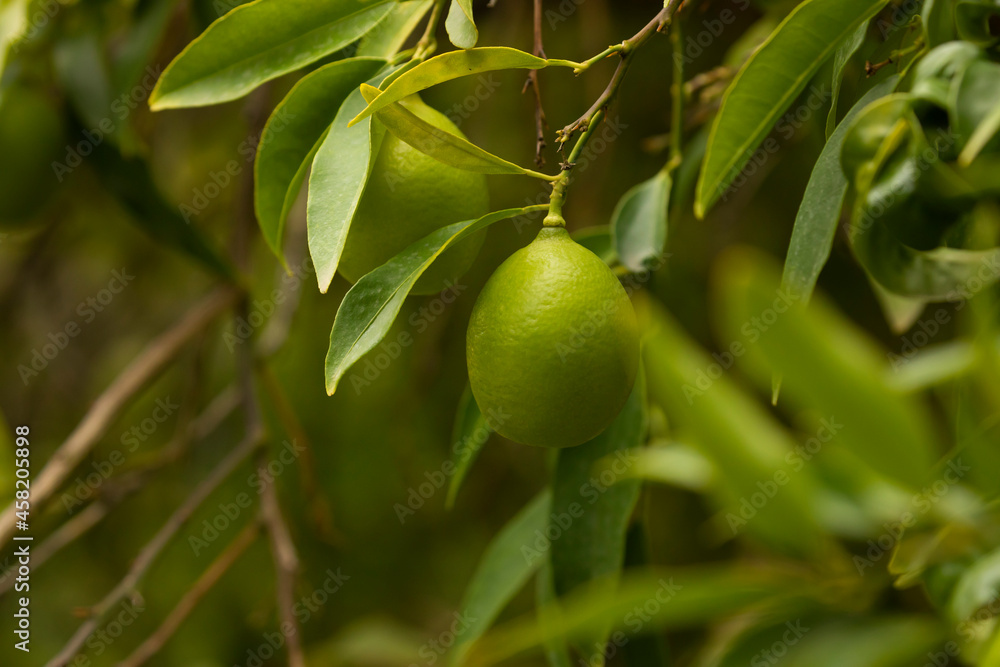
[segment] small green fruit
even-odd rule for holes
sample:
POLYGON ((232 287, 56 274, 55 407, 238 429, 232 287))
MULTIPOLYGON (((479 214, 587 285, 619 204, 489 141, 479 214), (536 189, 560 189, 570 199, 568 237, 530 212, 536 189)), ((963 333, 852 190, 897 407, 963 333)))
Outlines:
POLYGON ((524 444, 559 448, 580 445, 601 433, 616 418, 631 392, 639 364, 639 337, 634 308, 619 281, 601 259, 572 240, 563 227, 544 228, 531 244, 515 253, 502 264, 486 284, 473 309, 467 337, 467 353, 471 390, 489 425, 506 438, 524 444))

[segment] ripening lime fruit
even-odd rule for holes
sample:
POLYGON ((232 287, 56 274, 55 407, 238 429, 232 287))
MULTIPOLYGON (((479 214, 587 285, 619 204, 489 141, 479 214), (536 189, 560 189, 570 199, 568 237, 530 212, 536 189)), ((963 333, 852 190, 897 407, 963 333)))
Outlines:
POLYGON ((9 229, 23 226, 34 218, 51 198, 58 184, 51 163, 60 160, 65 150, 66 139, 62 116, 53 100, 40 91, 15 83, 0 93, 0 227, 9 229))
MULTIPOLYGON (((411 244, 438 229, 456 222, 478 218, 490 212, 485 176, 445 165, 390 134, 386 133, 348 234, 339 265, 339 272, 352 283, 390 259, 411 244)), ((446 281, 455 281, 470 268, 482 245, 485 236, 479 232, 449 249, 430 266, 410 292, 416 294, 434 294, 446 288, 446 281)), ((463 136, 456 126, 443 114, 431 108, 415 95, 400 102, 410 111, 436 127, 456 135, 463 136)))
POLYGON ((570 447, 584 443, 602 432, 617 416, 631 392, 639 362, 639 340, 635 313, 627 294, 607 265, 589 250, 574 242, 563 227, 544 227, 533 242, 507 259, 488 281, 474 307, 467 335, 467 353, 471 390, 489 425, 504 437, 523 444, 552 447, 570 447))

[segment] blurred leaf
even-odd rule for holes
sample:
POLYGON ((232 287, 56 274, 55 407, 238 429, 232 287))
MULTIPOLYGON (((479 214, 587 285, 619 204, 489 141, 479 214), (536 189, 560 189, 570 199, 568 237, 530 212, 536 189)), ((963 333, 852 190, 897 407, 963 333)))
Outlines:
POLYGON ((704 493, 715 480, 716 474, 715 467, 706 457, 693 448, 677 444, 647 447, 635 453, 636 460, 626 474, 628 476, 668 484, 699 493, 704 493))
MULTIPOLYGON (((385 130, 381 124, 367 120, 357 127, 348 128, 348 120, 366 105, 360 91, 355 89, 341 105, 326 137, 322 141, 313 158, 308 188, 307 221, 309 250, 316 272, 319 289, 325 294, 334 277, 350 226, 377 156, 385 130)), ((397 69, 379 72, 369 83, 378 84, 397 69)))
POLYGON ((844 69, 863 44, 867 35, 869 23, 865 21, 859 25, 855 31, 841 43, 835 54, 833 62, 831 105, 826 124, 826 135, 828 142, 837 126, 838 103, 843 82, 844 69))
MULTIPOLYGON (((536 608, 540 617, 545 619, 552 607, 553 603, 556 599, 552 577, 551 554, 550 550, 536 575, 536 608)), ((564 639, 558 638, 543 642, 543 650, 550 667, 572 667, 568 646, 564 639)))
POLYGON ((652 178, 631 188, 617 204, 611 219, 612 240, 615 250, 623 266, 637 273, 645 270, 659 261, 663 252, 668 232, 668 205, 672 184, 672 174, 665 168, 652 178))
POLYGON ((883 376, 884 356, 877 346, 837 312, 818 299, 806 310, 796 299, 773 288, 778 282, 771 260, 749 250, 732 252, 719 262, 717 320, 727 336, 751 342, 750 351, 763 354, 763 360, 751 354, 746 358, 762 382, 772 372, 782 373, 785 391, 798 405, 809 408, 841 425, 836 434, 836 445, 845 447, 875 470, 914 489, 925 482, 940 449, 925 407, 893 390, 883 376))
POLYGON ((415 630, 401 625, 393 620, 377 617, 367 617, 349 624, 329 641, 308 652, 307 663, 311 665, 324 665, 330 667, 356 667, 360 665, 389 665, 393 666, 410 664, 413 658, 426 643, 424 637, 415 630))
POLYGON ((226 278, 232 278, 234 274, 231 267, 203 236, 178 213, 177 209, 165 201, 154 182, 147 165, 142 159, 124 159, 115 148, 104 144, 98 144, 94 149, 92 158, 102 184, 124 207, 130 214, 129 219, 152 238, 195 259, 212 271, 226 278))
POLYGON ((829 257, 848 187, 848 183, 840 164, 840 156, 843 144, 853 119, 872 102, 889 93, 894 87, 898 77, 891 77, 877 85, 858 101, 848 113, 827 142, 814 167, 800 205, 792 233, 782 279, 782 287, 806 302, 810 299, 819 276, 829 257))
POLYGON ((359 57, 374 57, 388 59, 394 56, 404 45, 417 26, 434 4, 434 0, 409 0, 404 2, 400 2, 372 29, 361 38, 355 55, 359 57))
POLYGON ((387 333, 414 283, 442 252, 460 240, 498 221, 546 209, 543 205, 494 212, 475 220, 461 221, 439 229, 414 243, 387 262, 363 277, 350 289, 340 305, 332 330, 326 364, 326 385, 328 394, 332 396, 347 370, 366 353, 375 347, 387 333))
POLYGON ((965 68, 952 92, 954 99, 951 106, 952 127, 958 135, 961 144, 965 144, 985 121, 996 114, 996 109, 1000 104, 1000 64, 984 60, 974 60, 965 68))
POLYGON ((571 235, 576 242, 592 252, 611 266, 618 263, 617 255, 614 249, 609 225, 589 227, 575 231, 571 235))
MULTIPOLYGON (((158 70, 158 65, 151 68, 150 63, 161 43, 176 5, 175 0, 148 0, 137 4, 132 23, 112 54, 111 71, 112 87, 118 93, 126 93, 141 79, 145 70, 153 72, 158 70)), ((146 88, 147 93, 152 92, 146 88)))
POLYGON ((648 571, 627 574, 613 595, 599 583, 592 587, 586 586, 565 597, 543 615, 535 614, 519 618, 498 627, 473 644, 460 664, 481 667, 496 664, 542 645, 552 639, 582 637, 609 626, 615 629, 627 628, 635 634, 656 632, 666 628, 674 629, 694 627, 765 602, 783 607, 786 611, 802 604, 795 597, 804 594, 804 584, 787 575, 777 576, 731 568, 713 567, 695 570, 666 572, 648 571))
POLYGON ((697 189, 695 209, 697 217, 703 217, 739 173, 780 116, 803 90, 812 76, 842 42, 886 4, 886 0, 807 0, 795 8, 761 48, 754 53, 737 75, 724 96, 721 107, 714 121, 697 189))
POLYGON ((28 0, 0 0, 0 77, 4 73, 9 49, 16 41, 22 37, 28 26, 27 14, 28 6, 28 0))
POLYGON ((487 442, 492 431, 482 414, 472 394, 470 386, 467 385, 460 400, 452 436, 454 471, 450 478, 445 505, 449 510, 453 507, 458 493, 469 470, 477 458, 480 451, 487 442))
POLYGON ((261 135, 255 158, 255 208, 264 239, 284 264, 282 245, 284 225, 289 212, 297 197, 305 174, 303 167, 313 155, 318 143, 333 121, 339 108, 350 93, 372 77, 386 62, 375 58, 355 58, 334 62, 319 68, 300 79, 273 111, 261 135))
POLYGON ((953 591, 948 607, 948 614, 952 623, 959 624, 971 620, 980 608, 996 599, 1000 590, 1000 550, 996 550, 981 557, 968 567, 959 579, 953 591))
POLYGON ((259 0, 236 8, 215 22, 200 36, 188 45, 165 70, 150 98, 150 107, 155 110, 216 104, 240 98, 265 82, 304 66, 340 49, 361 37, 394 7, 394 3, 365 0, 334 0, 318 3, 311 0, 259 0))
POLYGON ((959 158, 959 165, 966 166, 972 163, 991 141, 995 139, 1000 131, 1000 105, 996 105, 982 120, 969 138, 959 158))
MULTIPOLYGON (((555 594, 563 595, 585 583, 601 580, 612 592, 624 562, 626 531, 641 488, 637 480, 627 480, 624 475, 632 465, 633 452, 643 445, 646 433, 646 403, 645 380, 641 371, 632 392, 621 413, 601 435, 577 447, 560 450, 552 485, 552 531, 559 531, 559 537, 553 540, 550 552, 555 594)), ((602 655, 609 633, 606 629, 579 638, 575 645, 584 656, 602 655)))
POLYGON ((543 558, 530 558, 525 555, 525 549, 530 547, 547 528, 550 509, 551 493, 547 490, 539 494, 501 529, 487 547, 467 587, 460 610, 468 621, 468 626, 461 634, 451 655, 450 665, 461 665, 470 645, 486 632, 509 602, 542 564, 543 558))
POLYGON ((782 660, 783 667, 839 667, 845 665, 856 667, 880 667, 925 664, 929 652, 940 646, 946 638, 942 628, 932 617, 912 616, 885 616, 829 625, 809 630, 789 650, 787 655, 782 660))
POLYGON ((1000 40, 1000 30, 997 25, 1000 20, 1000 5, 989 0, 960 0, 955 7, 955 18, 958 34, 961 39, 972 42, 981 46, 990 46, 1000 40))
POLYGON ((921 16, 926 43, 929 48, 933 48, 939 45, 953 40, 956 34, 954 11, 954 2, 950 0, 924 0, 921 16))
POLYGON ((483 47, 445 53, 432 58, 414 67, 391 83, 383 92, 350 122, 352 126, 387 106, 432 86, 466 76, 504 69, 541 69, 551 65, 570 66, 575 64, 566 61, 540 58, 519 50, 506 47, 483 47))
POLYGON ((60 82, 81 119, 91 131, 106 131, 98 128, 101 124, 110 122, 117 126, 108 114, 111 106, 112 94, 109 68, 104 56, 96 23, 86 20, 74 34, 65 36, 54 46, 53 59, 60 82))
POLYGON ((725 357, 708 358, 663 311, 653 310, 653 331, 648 336, 645 348, 650 392, 678 424, 685 427, 694 444, 704 451, 717 470, 725 521, 734 535, 744 528, 782 549, 802 554, 815 554, 821 545, 822 534, 816 520, 807 471, 788 472, 787 457, 796 444, 757 401, 743 392, 730 380, 717 360, 725 357), (752 504, 750 498, 765 498, 763 503, 752 504))
POLYGON ((478 40, 478 31, 474 22, 472 0, 451 0, 450 6, 446 22, 446 29, 452 44, 461 49, 468 49, 473 48, 478 40))
MULTIPOLYGON (((381 109, 376 115, 389 132, 416 149, 445 164, 468 171, 487 174, 530 175, 534 173, 490 153, 461 137, 436 127, 405 108, 402 104, 396 103, 381 109)), ((380 95, 378 89, 371 86, 362 85, 361 90, 362 95, 369 104, 380 95)))
POLYGON ((875 295, 880 305, 891 330, 896 334, 902 334, 910 328, 918 319, 928 303, 924 299, 903 297, 894 294, 888 291, 876 282, 872 281, 871 284, 875 295))

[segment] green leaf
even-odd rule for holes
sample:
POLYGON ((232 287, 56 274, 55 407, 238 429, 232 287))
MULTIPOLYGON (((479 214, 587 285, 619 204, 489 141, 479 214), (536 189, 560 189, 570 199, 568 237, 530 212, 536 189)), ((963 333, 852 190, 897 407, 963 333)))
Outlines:
POLYGON ((977 60, 970 63, 961 75, 953 91, 953 100, 951 106, 952 127, 958 135, 961 144, 969 144, 975 135, 976 142, 967 154, 963 151, 964 164, 972 163, 968 155, 977 156, 996 134, 1000 120, 997 109, 1000 105, 1000 65, 986 60, 977 60))
POLYGON ((471 0, 451 0, 449 11, 446 21, 446 29, 452 44, 461 49, 469 49, 475 47, 478 37, 478 32, 474 20, 471 0))
POLYGON ((614 248, 623 266, 635 273, 643 271, 661 260, 668 232, 668 207, 672 185, 672 176, 669 170, 663 169, 652 178, 630 189, 618 203, 612 216, 611 226, 614 248))
MULTIPOLYGON (((725 374, 718 362, 700 350, 662 310, 654 309, 653 329, 646 340, 645 355, 650 392, 691 441, 714 464, 718 477, 719 501, 725 514, 722 518, 732 535, 745 531, 755 534, 785 551, 801 554, 815 554, 822 545, 822 535, 815 514, 815 499, 811 497, 808 470, 793 471, 785 458, 796 444, 777 421, 755 400, 740 389, 725 374), (762 490, 761 484, 779 489, 750 519, 743 505, 762 490)), ((725 351, 731 364, 736 354, 730 349, 725 351)))
POLYGON ((619 262, 614 248, 611 236, 610 226, 603 225, 584 228, 571 233, 572 238, 579 244, 588 249, 603 260, 611 267, 619 262))
POLYGON ((392 58, 404 45, 417 26, 434 4, 433 0, 410 0, 396 4, 394 9, 373 28, 362 37, 355 55, 359 57, 374 57, 386 59, 392 58))
MULTIPOLYGON (((396 103, 380 109, 376 116, 391 134, 422 152, 445 164, 468 171, 486 174, 535 175, 535 173, 505 160, 482 149, 463 138, 436 127, 405 108, 402 103, 396 103)), ((378 89, 372 86, 362 85, 361 92, 366 101, 370 103, 380 95, 378 89)))
POLYGON ((858 26, 854 33, 841 43, 834 56, 832 82, 831 105, 826 124, 826 135, 829 141, 837 125, 838 104, 843 81, 843 70, 863 44, 868 32, 868 22, 866 21, 858 26))
POLYGON ((779 281, 770 259, 749 250, 731 252, 720 265, 717 319, 724 339, 751 342, 742 358, 753 375, 764 385, 775 371, 783 376, 783 392, 798 408, 814 410, 816 415, 840 424, 830 447, 845 448, 871 468, 908 488, 918 488, 924 483, 941 448, 927 410, 919 401, 895 391, 885 379, 885 352, 821 299, 815 299, 806 310, 793 295, 774 290, 779 281))
POLYGON ((0 0, 0 77, 5 69, 9 49, 16 41, 22 37, 28 26, 27 14, 28 6, 28 0, 0 0))
POLYGON ((966 622, 975 616, 978 610, 995 599, 1000 588, 1000 550, 996 550, 981 557, 966 570, 958 580, 948 604, 948 617, 956 624, 966 622))
POLYGON ((984 0, 958 1, 955 7, 955 18, 958 34, 961 39, 983 46, 991 46, 1000 40, 1000 35, 996 29, 996 22, 1000 16, 1000 6, 995 2, 984 0))
POLYGON ((635 453, 636 459, 626 475, 632 477, 668 484, 699 493, 704 493, 715 483, 717 473, 713 464, 703 455, 693 448, 677 444, 669 444, 660 446, 651 446, 635 453))
MULTIPOLYGON (((309 180, 307 212, 308 244, 320 291, 325 293, 334 277, 349 229, 375 161, 384 133, 384 126, 367 120, 357 127, 348 127, 349 120, 366 105, 360 91, 355 89, 341 105, 327 135, 316 151, 309 180)), ((377 85, 394 71, 390 70, 380 73, 368 82, 377 85)))
MULTIPOLYGON (((560 451, 553 481, 552 512, 554 517, 552 529, 561 531, 558 539, 552 541, 550 553, 556 595, 563 595, 583 584, 599 580, 613 589, 624 563, 626 534, 630 518, 638 498, 640 486, 637 480, 625 478, 625 474, 632 465, 633 452, 644 444, 647 426, 645 380, 640 372, 632 392, 621 413, 601 435, 582 445, 560 451), (568 519, 568 526, 559 522, 568 519)), ((609 632, 605 629, 585 637, 581 636, 576 644, 582 655, 602 654, 609 632)))
MULTIPOLYGON (((549 611, 556 608, 553 603, 556 599, 552 572, 551 557, 546 557, 536 575, 536 608, 543 623, 548 615, 549 611)), ((543 649, 547 660, 550 667, 572 667, 569 650, 565 640, 556 638, 543 643, 543 649)), ((13 469, 9 477, 13 480, 13 469)))
POLYGON ((848 187, 840 162, 841 149, 853 119, 872 102, 891 92, 899 77, 890 77, 873 88, 850 110, 826 144, 815 165, 798 211, 791 238, 782 278, 782 288, 788 290, 806 302, 810 299, 819 276, 829 257, 848 187))
POLYGON ((588 635, 603 627, 627 628, 646 634, 669 628, 693 627, 766 601, 792 614, 803 603, 794 596, 803 593, 804 583, 786 575, 782 578, 757 572, 717 568, 704 568, 696 570, 667 572, 645 571, 625 575, 615 592, 609 594, 604 586, 583 587, 559 601, 557 608, 519 618, 498 627, 473 644, 459 664, 482 666, 497 664, 556 639, 569 639, 588 635))
POLYGON ((297 197, 308 166, 321 139, 347 96, 362 83, 370 79, 386 61, 374 58, 355 58, 333 62, 318 69, 299 80, 275 109, 262 132, 255 159, 255 209, 264 238, 274 253, 284 262, 282 243, 284 225, 289 212, 297 197))
POLYGON ((459 402, 452 438, 454 448, 452 462, 454 466, 454 471, 450 478, 445 505, 449 509, 453 508, 457 495, 468 472, 482 448, 487 442, 492 431, 482 414, 468 384, 459 402))
POLYGON ((926 43, 930 49, 954 39, 956 32, 953 0, 924 0, 921 16, 926 43))
POLYGON ((714 121, 696 195, 695 212, 702 218, 739 173, 780 116, 806 86, 809 80, 842 42, 886 4, 886 0, 806 0, 792 11, 760 49, 755 52, 740 71, 725 94, 720 110, 714 121))
POLYGON ((509 209, 489 214, 478 219, 458 222, 440 229, 412 244, 386 263, 360 279, 348 292, 339 308, 331 334, 330 346, 326 361, 326 383, 328 395, 333 395, 339 382, 348 369, 367 352, 375 347, 387 333, 414 283, 441 253, 462 239, 498 221, 547 209, 547 205, 536 205, 523 208, 509 209))
POLYGON ((309 64, 342 48, 361 37, 391 10, 395 3, 360 0, 329 0, 321 3, 310 0, 257 0, 233 10, 214 23, 200 36, 188 45, 166 69, 150 96, 150 107, 155 110, 216 104, 240 98, 265 82, 309 64))
POLYGON ((130 214, 130 220, 152 238, 186 254, 199 262, 213 272, 226 278, 233 278, 234 274, 231 267, 202 235, 179 214, 176 207, 167 203, 159 191, 145 162, 139 159, 127 159, 122 157, 116 148, 106 144, 100 144, 94 149, 93 158, 99 178, 106 189, 113 194, 130 214))
POLYGON ((523 550, 530 547, 546 529, 549 517, 551 493, 547 490, 539 494, 501 529, 486 549, 466 589, 460 609, 469 620, 469 625, 459 636, 451 658, 451 665, 462 665, 463 657, 470 645, 487 631, 499 614, 542 564, 542 558, 527 558, 523 550))
POLYGON ((385 107, 432 86, 466 76, 504 69, 542 69, 552 65, 575 67, 575 63, 561 60, 543 59, 522 51, 506 47, 483 47, 445 53, 421 63, 396 79, 372 102, 350 122, 352 126, 385 107))

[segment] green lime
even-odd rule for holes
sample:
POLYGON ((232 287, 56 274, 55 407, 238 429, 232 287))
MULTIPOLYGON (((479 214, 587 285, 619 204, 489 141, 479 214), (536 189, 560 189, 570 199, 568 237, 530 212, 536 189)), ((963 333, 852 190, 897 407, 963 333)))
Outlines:
POLYGON ((32 220, 50 200, 58 184, 52 164, 62 159, 66 148, 65 130, 62 117, 55 103, 42 92, 16 83, 4 90, 0 99, 0 218, 0 226, 7 228, 19 227, 32 220))
MULTIPOLYGON (((352 283, 390 259, 411 244, 440 228, 456 222, 479 218, 490 211, 485 175, 462 170, 443 164, 387 132, 384 138, 367 185, 350 228, 339 264, 339 272, 352 283)), ((454 282, 470 268, 483 244, 484 233, 477 233, 446 251, 418 280, 411 292, 415 294, 434 294, 447 287, 446 281, 454 282)), ((426 105, 415 95, 401 102, 407 109, 438 128, 460 136, 461 132, 446 116, 426 105)))
POLYGON ((634 309, 622 285, 602 260, 572 239, 563 227, 544 228, 531 244, 515 253, 502 264, 486 284, 474 307, 466 339, 470 384, 477 402, 490 426, 506 438, 523 444, 552 447, 578 446, 599 434, 615 419, 630 394, 639 363, 638 328, 634 309))

